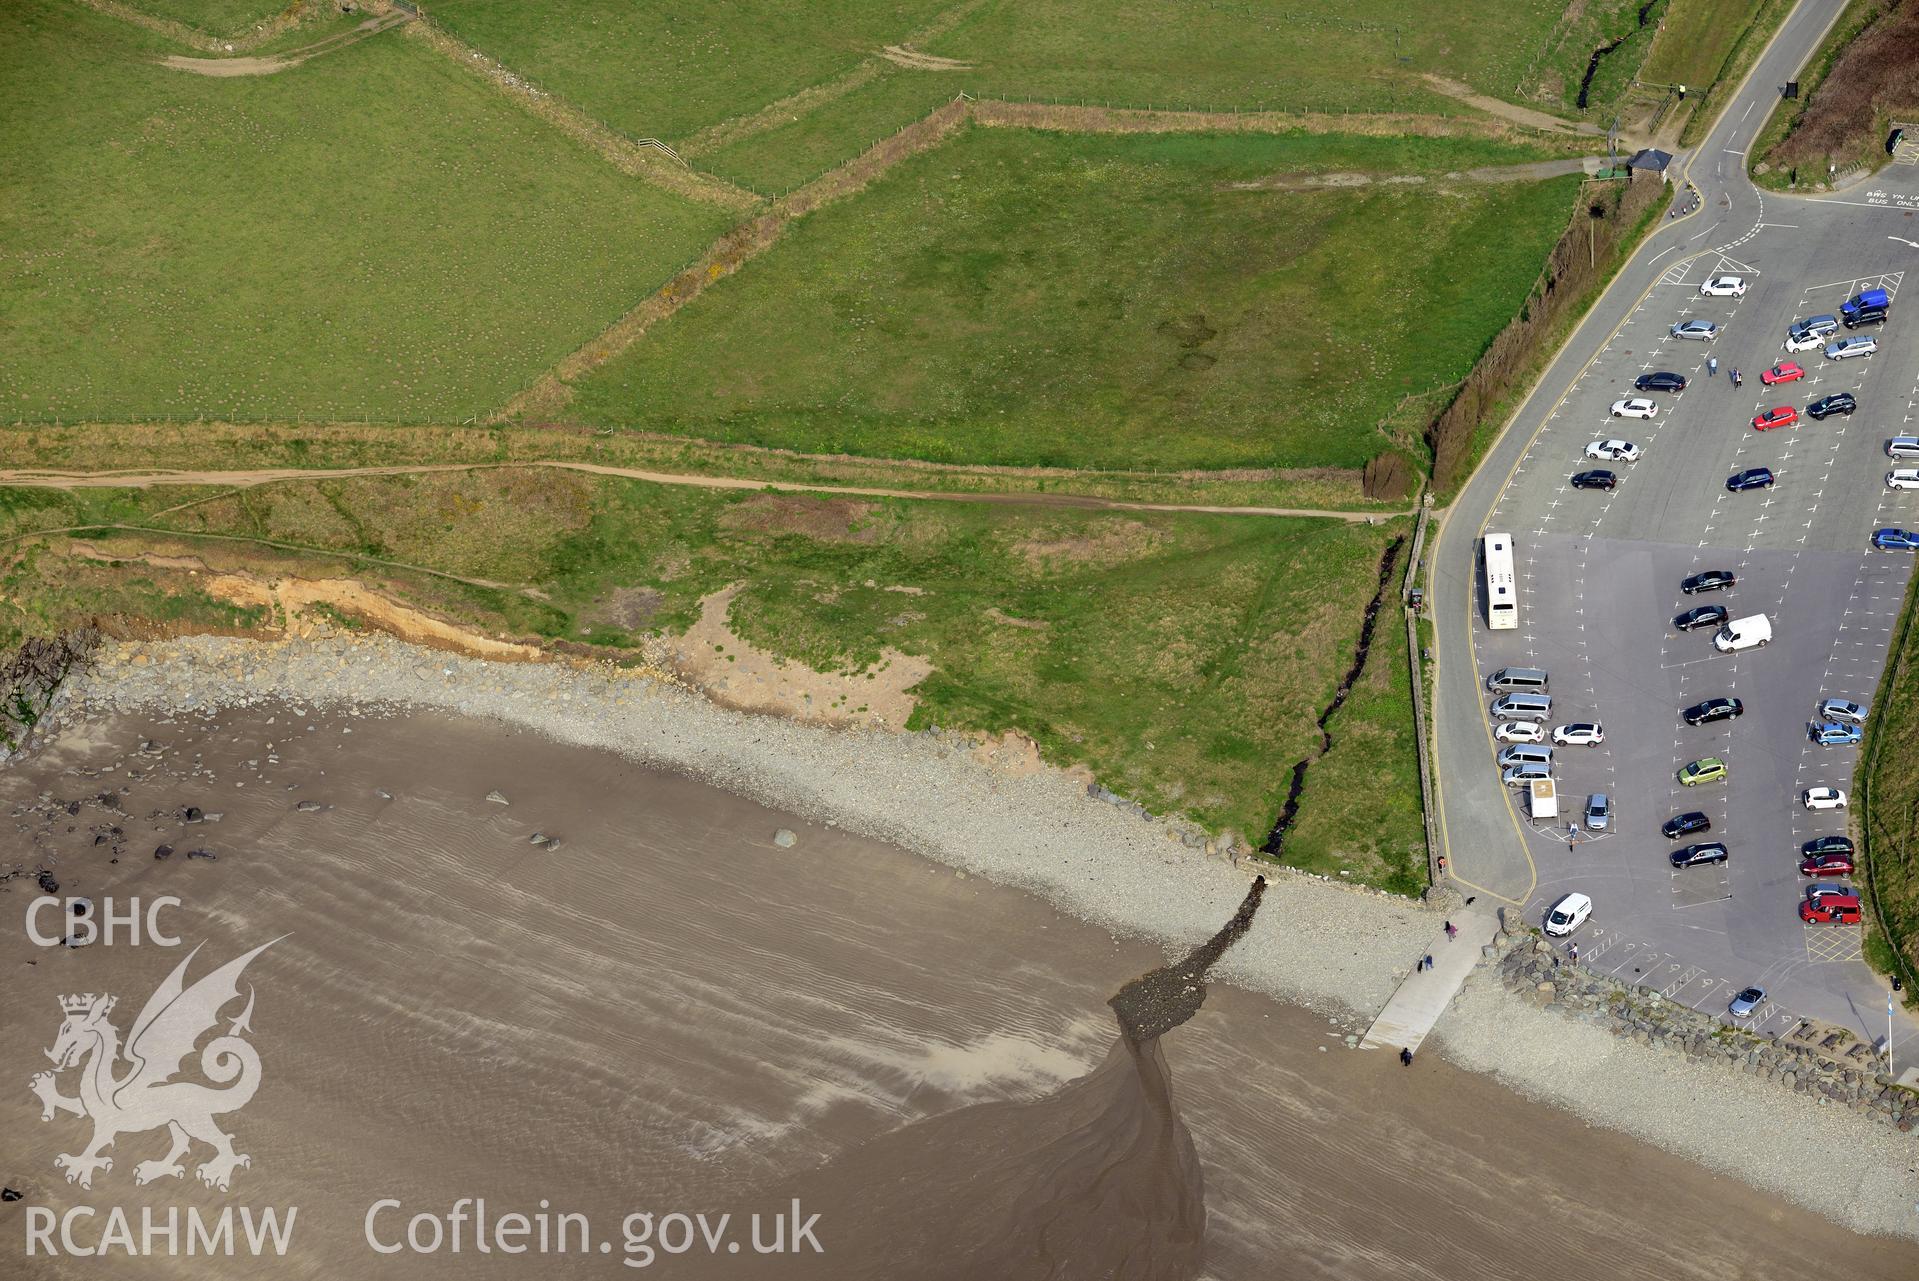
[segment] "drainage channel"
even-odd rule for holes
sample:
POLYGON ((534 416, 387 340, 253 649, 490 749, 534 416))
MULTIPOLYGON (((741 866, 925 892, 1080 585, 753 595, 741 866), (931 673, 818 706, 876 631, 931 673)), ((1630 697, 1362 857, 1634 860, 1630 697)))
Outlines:
POLYGON ((1318 752, 1294 764, 1286 801, 1262 847, 1262 853, 1273 858, 1279 857, 1287 833, 1296 819, 1308 769, 1331 750, 1334 741, 1326 726, 1343 704, 1365 667, 1379 616, 1405 536, 1400 536, 1387 546, 1382 556, 1376 593, 1366 609, 1352 664, 1337 688, 1332 700, 1317 718, 1321 741, 1318 752))
POLYGON ((1637 29, 1607 44, 1594 49, 1581 82, 1577 103, 1578 109, 1584 111, 1588 106, 1591 83, 1595 77, 1603 58, 1614 51, 1647 25, 1650 12, 1659 0, 1648 0, 1637 12, 1637 29))

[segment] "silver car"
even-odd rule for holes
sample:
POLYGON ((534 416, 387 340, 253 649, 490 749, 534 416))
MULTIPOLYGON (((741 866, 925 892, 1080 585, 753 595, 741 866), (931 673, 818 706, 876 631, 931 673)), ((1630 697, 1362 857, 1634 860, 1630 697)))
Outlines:
POLYGON ((1742 1019, 1751 1017, 1761 1005, 1766 1002, 1768 995, 1765 989, 1755 986, 1741 990, 1729 1004, 1729 1013, 1733 1018, 1742 1019))
POLYGON ((1585 810, 1585 824, 1590 831, 1604 831, 1609 828, 1612 811, 1609 796, 1604 793, 1594 793, 1589 796, 1585 810))
POLYGON ((1826 346, 1823 353, 1826 359, 1834 361, 1855 357, 1869 356, 1877 352, 1877 340, 1863 335, 1841 339, 1826 346))
POLYGON ((1819 705, 1819 714, 1821 719, 1863 725, 1867 716, 1867 708, 1855 701, 1834 698, 1825 700, 1819 705))
POLYGON ((1689 320, 1672 325, 1669 331, 1671 337, 1678 339, 1687 339, 1703 341, 1711 341, 1716 338, 1719 328, 1715 323, 1703 320, 1689 320))
POLYGON ((1824 337, 1837 333, 1840 327, 1839 319, 1830 314, 1822 314, 1793 322, 1788 331, 1790 337, 1796 339, 1824 337))

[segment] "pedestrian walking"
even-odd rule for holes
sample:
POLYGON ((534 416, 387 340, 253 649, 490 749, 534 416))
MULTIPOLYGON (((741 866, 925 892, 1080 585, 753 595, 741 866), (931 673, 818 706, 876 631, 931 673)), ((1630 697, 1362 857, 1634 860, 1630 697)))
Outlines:
POLYGON ((1402 1047, 1400 1054, 1400 1060, 1403 1066, 1410 1066, 1413 1061, 1413 1051, 1408 1047, 1402 1047))
POLYGON ((1578 959, 1578 945, 1575 943, 1569 945, 1569 958, 1570 962, 1576 964, 1578 959))
POLYGON ((1449 941, 1455 940, 1458 932, 1456 927, 1449 921, 1445 921, 1444 929, 1449 941))
POLYGON ((1736 389, 1740 387, 1742 381, 1740 371, 1735 367, 1730 372, 1732 386, 1736 389))
POLYGON ((1429 971, 1434 967, 1434 957, 1429 953, 1424 960, 1425 968, 1429 971))
POLYGON ((1713 357, 1709 357, 1708 364, 1709 377, 1716 375, 1717 365, 1716 355, 1713 357))

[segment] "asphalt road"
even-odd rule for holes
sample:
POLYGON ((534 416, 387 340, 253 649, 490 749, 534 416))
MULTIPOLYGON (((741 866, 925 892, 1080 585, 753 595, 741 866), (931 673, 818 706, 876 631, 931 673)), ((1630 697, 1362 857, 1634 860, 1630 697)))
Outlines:
MULTIPOLYGON (((1815 783, 1850 789, 1857 749, 1813 745, 1806 730, 1821 697, 1871 701, 1914 558, 1869 550, 1869 534, 1880 525, 1919 526, 1919 493, 1886 490, 1884 439, 1919 427, 1919 315, 1897 298, 1908 270, 1919 270, 1919 164, 1896 164, 1859 189, 1816 200, 1760 192, 1744 176, 1743 154, 1784 84, 1812 53, 1840 6, 1804 3, 1793 13, 1701 148, 1679 161, 1704 195, 1701 210, 1657 230, 1574 334, 1445 517, 1435 545, 1432 579, 1438 642, 1436 720, 1442 848, 1457 882, 1537 914, 1569 889, 1593 896, 1595 916, 1577 935, 1582 963, 1658 989, 1697 1008, 1721 1010, 1739 987, 1758 982, 1774 996, 1757 1022, 1776 1033, 1801 1014, 1844 1024, 1873 1039, 1886 1033, 1884 984, 1859 961, 1860 929, 1800 924, 1797 850, 1805 839, 1846 830, 1845 815, 1808 813, 1798 795, 1815 783), (1557 824, 1532 823, 1493 765, 1485 674, 1514 662, 1551 671, 1555 724, 1594 719, 1607 727, 1603 747, 1558 749, 1562 812, 1557 824), (1786 325, 1875 284, 1895 294, 1892 324, 1876 331, 1878 355, 1839 363, 1780 350, 1786 325), (1485 629, 1475 544, 1488 527, 1515 535, 1522 625, 1510 633, 1485 629), (1733 656, 1718 653, 1708 631, 1677 633, 1669 620, 1684 607, 1710 602, 1772 619, 1774 642, 1733 656), (1733 855, 1726 866, 1673 872, 1659 825, 1672 813, 1702 808, 1733 855), (1759 433, 1749 425, 1756 412, 1842 390, 1858 397, 1859 413, 1759 433), (1674 370, 1692 381, 1650 420, 1613 419, 1608 407, 1649 370, 1674 370), (1567 824, 1590 792, 1607 792, 1617 813, 1610 832, 1570 842, 1567 824), (1711 727, 1685 727, 1679 709, 1722 693, 1743 699, 1746 715, 1711 727), (1681 789, 1676 774, 1686 762, 1712 754, 1729 762, 1727 783, 1681 789), (1678 580, 1707 567, 1734 570, 1739 582, 1730 592, 1683 598, 1678 580), (1634 465, 1585 460, 1588 442, 1630 439, 1645 452, 1634 465), (1727 493, 1726 477, 1756 465, 1776 472, 1773 490, 1727 493), (1613 493, 1571 490, 1570 474, 1597 466, 1621 476, 1613 493), (1723 272, 1748 280, 1744 298, 1701 298, 1698 283, 1723 272), (1669 325, 1699 317, 1722 326, 1712 344, 1671 339, 1669 325), (1807 378, 1767 389, 1759 373, 1782 358, 1803 364, 1807 378)), ((1919 1052, 1919 1025, 1900 1015, 1894 1049, 1919 1052)))

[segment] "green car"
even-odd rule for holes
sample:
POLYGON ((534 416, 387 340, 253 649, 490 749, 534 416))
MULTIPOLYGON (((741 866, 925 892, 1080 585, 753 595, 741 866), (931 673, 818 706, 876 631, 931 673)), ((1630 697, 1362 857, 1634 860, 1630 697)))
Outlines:
POLYGON ((1729 772, 1726 763, 1721 759, 1708 757, 1689 763, 1679 773, 1679 783, 1684 786, 1693 786, 1726 779, 1729 772))

